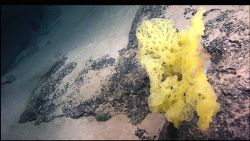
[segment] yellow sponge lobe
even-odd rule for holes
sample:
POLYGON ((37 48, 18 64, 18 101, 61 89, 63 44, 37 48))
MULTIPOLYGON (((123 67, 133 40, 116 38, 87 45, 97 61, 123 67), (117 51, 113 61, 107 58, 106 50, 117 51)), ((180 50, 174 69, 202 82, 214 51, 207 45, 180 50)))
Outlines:
POLYGON ((213 116, 219 111, 220 105, 216 102, 217 98, 213 88, 207 80, 207 77, 204 71, 207 63, 207 55, 201 50, 203 49, 200 42, 205 28, 202 18, 205 10, 201 9, 192 17, 190 26, 187 29, 177 32, 173 22, 174 21, 161 18, 156 18, 145 21, 137 28, 136 35, 139 47, 138 56, 138 60, 145 68, 150 79, 150 91, 151 93, 148 100, 149 107, 152 112, 163 112, 168 121, 174 123, 174 126, 178 128, 182 121, 190 121, 193 117, 193 113, 196 111, 199 117, 198 126, 203 131, 208 128, 213 116))

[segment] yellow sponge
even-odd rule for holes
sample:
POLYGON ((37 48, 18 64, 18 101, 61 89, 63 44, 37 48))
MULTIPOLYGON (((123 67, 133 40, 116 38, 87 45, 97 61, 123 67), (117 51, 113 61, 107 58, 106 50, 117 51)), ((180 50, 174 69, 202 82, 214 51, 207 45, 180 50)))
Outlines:
POLYGON ((151 88, 150 89, 151 94, 148 99, 149 107, 152 112, 164 112, 167 120, 174 123, 174 126, 178 128, 182 121, 190 121, 193 117, 195 109, 199 117, 198 125, 201 130, 206 130, 209 126, 209 124, 212 120, 212 116, 218 112, 220 105, 216 102, 217 98, 213 89, 207 80, 207 77, 204 71, 207 60, 206 54, 202 51, 202 47, 200 43, 201 37, 204 33, 204 24, 202 19, 205 9, 201 9, 192 17, 190 26, 187 29, 177 32, 172 20, 170 20, 159 18, 155 18, 144 22, 137 28, 136 35, 139 44, 138 59, 141 64, 144 65, 150 79, 151 88))

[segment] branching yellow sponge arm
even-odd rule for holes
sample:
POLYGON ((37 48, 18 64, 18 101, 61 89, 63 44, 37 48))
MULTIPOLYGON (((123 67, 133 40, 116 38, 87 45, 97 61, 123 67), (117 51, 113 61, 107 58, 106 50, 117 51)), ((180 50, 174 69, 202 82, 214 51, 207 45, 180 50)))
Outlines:
POLYGON ((192 17, 190 25, 187 29, 177 32, 172 20, 170 20, 159 18, 155 18, 144 22, 137 28, 136 35, 139 44, 138 59, 140 63, 144 66, 150 79, 150 84, 151 86, 150 91, 151 93, 148 100, 150 110, 153 112, 164 112, 167 120, 174 123, 175 127, 178 127, 182 121, 190 121, 193 117, 193 113, 196 111, 199 117, 198 124, 199 128, 204 131, 208 128, 213 116, 219 111, 220 105, 216 102, 217 98, 213 89, 207 80, 207 77, 204 71, 207 62, 206 55, 202 50, 202 46, 200 45, 201 37, 204 33, 204 24, 202 19, 205 9, 201 9, 192 17))

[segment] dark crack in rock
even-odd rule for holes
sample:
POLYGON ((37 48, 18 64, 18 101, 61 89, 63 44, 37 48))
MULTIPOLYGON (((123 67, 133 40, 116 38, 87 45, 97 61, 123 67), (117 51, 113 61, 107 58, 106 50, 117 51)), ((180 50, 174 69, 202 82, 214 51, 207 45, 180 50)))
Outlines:
POLYGON ((8 84, 13 82, 17 79, 16 78, 14 75, 10 75, 6 77, 5 81, 1 82, 1 85, 8 84))
POLYGON ((208 14, 218 10, 219 11, 221 10, 217 8, 218 9, 211 9, 206 11, 203 15, 203 16, 207 16, 208 14))
POLYGON ((175 128, 173 124, 171 123, 166 122, 164 125, 162 130, 159 136, 158 140, 174 140, 178 139, 178 133, 179 135, 178 131, 180 131, 176 128, 175 128))

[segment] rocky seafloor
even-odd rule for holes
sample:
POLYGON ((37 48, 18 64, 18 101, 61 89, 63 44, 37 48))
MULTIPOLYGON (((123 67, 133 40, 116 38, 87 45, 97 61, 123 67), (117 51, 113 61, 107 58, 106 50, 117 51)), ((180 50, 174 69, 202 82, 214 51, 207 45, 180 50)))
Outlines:
MULTIPOLYGON (((35 121, 35 125, 43 122, 49 122, 55 118, 65 117, 78 118, 90 116, 94 116, 99 121, 105 121, 110 119, 114 114, 125 114, 130 120, 132 124, 140 124, 150 112, 148 108, 147 99, 150 94, 150 88, 149 79, 144 69, 138 64, 136 55, 138 48, 135 33, 136 29, 144 20, 161 17, 162 18, 171 18, 168 12, 175 6, 141 6, 135 16, 129 35, 129 41, 127 47, 119 51, 119 56, 118 60, 107 55, 95 60, 89 59, 73 81, 64 83, 66 78, 77 66, 77 62, 70 62, 66 63, 68 58, 64 57, 57 61, 48 72, 44 74, 36 88, 34 88, 26 108, 20 117, 19 122, 22 123, 31 121, 35 121), (95 96, 89 99, 85 99, 81 98, 80 89, 84 84, 88 83, 88 72, 95 71, 101 72, 104 68, 114 67, 114 72, 109 75, 105 80, 100 89, 96 90, 95 96)), ((202 39, 202 43, 205 49, 211 56, 212 63, 207 72, 209 81, 213 86, 218 97, 218 101, 221 105, 221 109, 216 115, 213 120, 208 131, 204 133, 200 132, 197 128, 197 116, 190 122, 183 122, 178 130, 170 123, 166 122, 163 126, 159 139, 250 139, 249 134, 249 122, 250 118, 249 111, 249 102, 250 88, 249 83, 250 79, 249 74, 250 69, 249 66, 249 7, 245 6, 238 6, 232 9, 224 9, 209 7, 204 15, 205 21, 205 34, 202 39)), ((190 6, 184 6, 182 16, 180 19, 187 20, 196 13, 197 8, 190 6)), ((155 136, 151 137, 145 137, 146 130, 139 129, 134 132, 141 139, 156 139, 155 136)))

